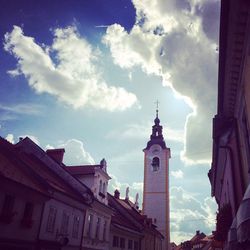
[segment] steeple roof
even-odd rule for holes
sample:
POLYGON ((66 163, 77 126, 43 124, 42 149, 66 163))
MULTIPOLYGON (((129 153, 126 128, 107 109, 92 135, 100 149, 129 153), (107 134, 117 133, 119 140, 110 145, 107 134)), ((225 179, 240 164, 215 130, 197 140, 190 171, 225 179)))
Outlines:
POLYGON ((163 127, 160 124, 160 120, 158 116, 159 111, 157 106, 156 113, 156 118, 154 120, 154 125, 152 127, 152 133, 150 137, 150 139, 147 144, 147 147, 144 149, 149 149, 152 145, 157 144, 159 145, 164 149, 168 148, 166 146, 162 132, 163 127))

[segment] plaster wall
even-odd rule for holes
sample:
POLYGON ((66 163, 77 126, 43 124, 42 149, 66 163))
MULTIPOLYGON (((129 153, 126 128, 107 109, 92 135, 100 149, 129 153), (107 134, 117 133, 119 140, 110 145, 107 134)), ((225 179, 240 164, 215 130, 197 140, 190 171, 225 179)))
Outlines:
POLYGON ((169 167, 170 149, 162 149, 159 145, 155 144, 156 145, 151 146, 149 150, 144 151, 145 155, 144 178, 144 183, 143 206, 143 213, 148 216, 157 227, 157 228, 162 234, 165 238, 165 241, 163 243, 163 249, 167 249, 170 239, 169 218, 169 167), (153 157, 158 157, 160 161, 159 171, 153 171, 152 163, 153 157))
POLYGON ((59 240, 62 235, 62 237, 66 237, 69 239, 68 246, 80 246, 81 239, 84 220, 84 211, 82 211, 76 208, 72 207, 57 200, 53 199, 47 201, 45 205, 44 210, 39 237, 42 240, 55 241, 59 240), (55 208, 56 210, 55 222, 54 227, 52 232, 48 231, 47 227, 48 223, 50 208, 55 208), (62 223, 63 213, 65 213, 69 216, 69 220, 67 234, 63 235, 61 233, 61 229, 62 223), (73 236, 73 228, 74 218, 75 216, 79 218, 79 222, 78 233, 77 238, 73 236))
POLYGON ((111 215, 106 214, 104 211, 98 210, 93 207, 92 209, 88 209, 86 212, 86 218, 84 226, 83 244, 82 242, 82 244, 84 248, 98 249, 109 250, 109 246, 110 230, 111 215), (99 229, 97 234, 97 224, 98 218, 100 219, 99 229), (93 215, 91 224, 90 224, 88 219, 91 214, 92 217, 93 215), (106 230, 104 230, 104 227, 106 221, 106 230))
POLYGON ((34 242, 36 239, 38 234, 43 205, 44 204, 32 201, 37 200, 35 194, 31 194, 28 192, 26 192, 26 197, 23 193, 23 196, 14 191, 8 192, 4 192, 0 192, 0 208, 2 208, 6 194, 15 196, 13 211, 13 216, 10 224, 0 223, 0 238, 11 239, 34 242), (27 201, 29 202, 33 202, 34 206, 33 210, 32 219, 33 223, 31 228, 22 227, 21 222, 24 213, 25 205, 27 201))

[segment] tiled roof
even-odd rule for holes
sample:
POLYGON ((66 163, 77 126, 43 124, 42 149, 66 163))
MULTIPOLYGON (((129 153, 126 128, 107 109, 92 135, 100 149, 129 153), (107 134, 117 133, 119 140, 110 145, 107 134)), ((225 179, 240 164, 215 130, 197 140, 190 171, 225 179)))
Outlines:
MULTIPOLYGON (((134 203, 133 203, 129 200, 116 198, 110 194, 108 194, 108 198, 110 206, 115 209, 117 213, 121 214, 124 219, 133 225, 133 227, 137 228, 138 231, 145 230, 147 230, 155 233, 162 236, 163 237, 160 233, 156 228, 156 226, 151 223, 146 223, 150 221, 152 221, 146 216, 141 214, 138 210, 134 208, 134 203)), ((114 218, 114 220, 119 220, 119 216, 118 218, 114 218)))
POLYGON ((192 237, 190 241, 193 243, 199 241, 205 237, 207 236, 203 233, 199 233, 197 234, 196 234, 192 237))
POLYGON ((130 229, 135 230, 137 231, 138 229, 135 225, 130 222, 123 216, 117 211, 115 211, 112 217, 111 222, 122 226, 126 227, 130 229))
POLYGON ((0 173, 6 177, 34 189, 34 188, 41 192, 46 192, 50 189, 51 190, 56 190, 76 199, 82 199, 79 195, 69 184, 64 181, 56 174, 43 163, 36 155, 32 154, 28 154, 20 150, 12 144, 0 137, 0 148, 1 152, 5 157, 8 161, 12 162, 12 166, 8 165, 9 170, 1 171, 0 167, 0 173), (11 172, 10 168, 15 168, 15 174, 13 174, 13 169, 11 172), (27 177, 21 177, 25 175, 27 177))
MULTIPOLYGON (((108 200, 109 204, 114 210, 114 212, 112 216, 111 222, 116 224, 121 225, 130 229, 137 230, 135 231, 140 231, 140 225, 136 224, 134 220, 133 222, 131 218, 130 221, 126 215, 124 209, 122 212, 117 205, 120 206, 121 206, 124 208, 122 205, 123 204, 119 202, 120 200, 115 198, 110 194, 108 194, 108 200)), ((126 208, 125 208, 126 210, 128 209, 126 208)), ((127 212, 128 214, 128 211, 127 212)))
POLYGON ((31 161, 30 162, 32 168, 34 167, 37 172, 54 188, 60 191, 67 193, 67 194, 79 199, 84 202, 89 203, 93 200, 93 195, 90 189, 86 186, 64 169, 63 165, 56 162, 42 149, 30 139, 28 137, 18 142, 15 146, 16 150, 20 152, 19 154, 23 156, 27 162, 31 161), (31 164, 32 161, 35 164, 31 164))
POLYGON ((65 166, 64 169, 65 169, 71 173, 73 175, 90 175, 95 173, 95 167, 101 166, 99 165, 82 165, 80 166, 65 166))
POLYGON ((34 189, 40 192, 48 195, 48 190, 52 187, 42 178, 21 159, 18 153, 13 144, 10 143, 1 137, 0 138, 0 150, 1 154, 4 158, 2 164, 1 162, 0 170, 0 174, 6 178, 26 186, 32 189, 34 189))
POLYGON ((77 192, 67 183, 60 178, 53 172, 38 158, 34 155, 29 155, 23 152, 22 154, 21 152, 22 158, 22 160, 31 166, 32 166, 33 170, 34 170, 54 189, 74 198, 80 200, 81 198, 77 192))

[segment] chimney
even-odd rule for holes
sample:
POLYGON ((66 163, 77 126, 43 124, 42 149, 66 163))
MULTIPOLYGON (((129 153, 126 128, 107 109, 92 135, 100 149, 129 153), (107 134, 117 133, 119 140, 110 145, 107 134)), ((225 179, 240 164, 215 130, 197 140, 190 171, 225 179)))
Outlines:
POLYGON ((120 197, 120 192, 116 189, 114 192, 114 197, 117 199, 121 198, 120 197))
POLYGON ((125 200, 128 201, 129 199, 129 187, 127 187, 126 190, 125 200))
POLYGON ((107 163, 105 159, 103 158, 100 162, 100 167, 105 173, 107 170, 107 163))
POLYGON ((198 229, 196 232, 197 237, 200 233, 200 231, 198 229))
POLYGON ((62 164, 63 160, 63 155, 64 157, 65 149, 63 148, 59 148, 61 149, 50 149, 46 150, 47 155, 49 155, 52 159, 56 161, 57 163, 62 164))
POLYGON ((135 199, 135 201, 134 205, 135 209, 139 210, 139 201, 138 203, 139 198, 139 194, 137 193, 135 199))

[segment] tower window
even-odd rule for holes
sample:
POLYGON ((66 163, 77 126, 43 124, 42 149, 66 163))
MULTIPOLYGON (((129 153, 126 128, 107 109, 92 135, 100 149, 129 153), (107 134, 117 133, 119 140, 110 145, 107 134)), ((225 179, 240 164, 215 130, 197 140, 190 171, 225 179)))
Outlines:
POLYGON ((151 163, 153 170, 154 171, 158 171, 160 166, 160 161, 158 157, 154 157, 152 161, 152 165, 151 163))

